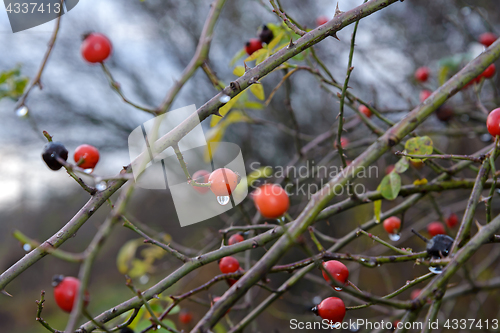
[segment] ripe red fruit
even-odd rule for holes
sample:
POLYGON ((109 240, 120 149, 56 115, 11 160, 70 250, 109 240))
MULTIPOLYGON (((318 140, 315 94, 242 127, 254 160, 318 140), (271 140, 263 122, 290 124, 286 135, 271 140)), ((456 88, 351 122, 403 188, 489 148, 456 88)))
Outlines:
POLYGON ((422 102, 426 100, 426 99, 432 95, 432 92, 428 90, 425 90, 421 91, 419 96, 420 102, 422 102))
POLYGON ((496 72, 496 68, 495 64, 491 64, 485 69, 481 75, 483 77, 487 79, 488 79, 492 78, 495 74, 496 72))
MULTIPOLYGON (((349 272, 347 268, 344 264, 340 262, 335 260, 330 260, 332 261, 323 262, 323 268, 330 273, 331 276, 338 282, 345 285, 347 282, 349 274, 349 272)), ((325 280, 329 283, 330 279, 326 272, 322 271, 322 274, 325 280)))
MULTIPOLYGON (((210 174, 211 173, 205 170, 200 170, 195 172, 192 176, 192 178, 195 182, 200 183, 208 183, 210 174)), ((198 193, 203 194, 207 193, 210 189, 209 187, 205 187, 193 186, 194 190, 196 190, 198 193)))
POLYGON ((497 37, 496 35, 490 32, 486 32, 486 33, 481 34, 478 41, 486 47, 488 47, 496 41, 497 37))
POLYGON ((417 298, 420 294, 421 293, 421 289, 416 289, 412 291, 410 296, 411 300, 413 300, 417 298))
POLYGON ((221 259, 219 263, 219 267, 221 272, 225 274, 232 273, 234 273, 239 270, 240 266, 238 260, 233 257, 229 256, 221 259))
POLYGON ((429 73, 430 71, 428 67, 421 67, 416 70, 414 75, 415 75, 416 80, 423 83, 424 82, 426 82, 429 76, 429 73))
POLYGON ((256 51, 262 48, 262 43, 260 39, 256 38, 252 38, 246 43, 245 48, 245 50, 248 55, 250 55, 254 53, 256 51))
POLYGON ((370 110, 367 106, 363 105, 360 105, 358 109, 361 113, 363 113, 366 117, 370 118, 372 114, 370 110))
MULTIPOLYGON (((71 312, 73 308, 74 303, 80 287, 80 282, 77 278, 71 277, 65 277, 61 275, 56 275, 53 279, 52 285, 54 286, 54 297, 57 304, 63 311, 67 312, 71 312)), ((84 306, 88 305, 88 299, 89 297, 88 292, 85 292, 84 297, 84 306)))
POLYGON ((188 324, 191 322, 192 318, 192 314, 187 310, 182 310, 179 314, 179 321, 184 324, 188 324))
POLYGON ((81 51, 83 58, 87 61, 91 63, 97 63, 102 62, 107 59, 110 54, 112 50, 111 42, 109 40, 105 35, 98 33, 90 33, 84 40, 81 47, 81 51))
POLYGON ((280 217, 285 214, 289 207, 289 199, 288 195, 285 190, 278 185, 274 184, 265 184, 257 189, 254 193, 253 196, 254 203, 259 212, 266 218, 276 218, 280 217))
POLYGON ((500 134, 500 108, 499 108, 492 110, 488 116, 487 119, 486 123, 488 132, 494 137, 495 137, 500 134))
POLYGON ((215 195, 220 196, 227 196, 231 194, 238 184, 239 180, 237 174, 231 170, 227 168, 219 168, 212 172, 209 177, 208 182, 211 183, 210 189, 215 195))
POLYGON ((83 162, 78 166, 85 169, 94 168, 99 160, 99 153, 98 149, 90 145, 84 144, 76 148, 74 155, 74 160, 77 164, 83 158, 83 162))
POLYGON ((398 217, 394 216, 388 218, 383 222, 383 226, 387 233, 392 234, 394 234, 398 233, 401 226, 401 221, 398 217))
POLYGON ((446 223, 449 228, 452 228, 458 224, 458 216, 456 214, 452 213, 446 220, 446 223))
POLYGON ((65 161, 67 161, 68 156, 68 152, 62 143, 58 142, 48 142, 43 148, 42 153, 42 157, 45 162, 50 169, 55 171, 60 169, 63 165, 57 160, 57 156, 65 161))
POLYGON ((440 222, 436 221, 431 223, 427 226, 427 230, 430 236, 433 237, 439 234, 446 234, 445 228, 443 224, 440 222))
POLYGON ((346 311, 344 302, 340 298, 334 297, 330 297, 323 300, 323 301, 311 310, 318 315, 323 319, 329 320, 332 324, 341 323, 345 316, 346 311))
POLYGON ((385 169, 385 173, 388 174, 392 172, 394 170, 395 166, 393 165, 388 165, 385 169))
POLYGON ((233 245, 240 242, 244 241, 244 237, 240 234, 234 234, 229 238, 228 243, 228 245, 233 245))
POLYGON ((328 22, 329 21, 328 17, 324 16, 321 16, 316 19, 316 25, 319 26, 320 26, 328 22))

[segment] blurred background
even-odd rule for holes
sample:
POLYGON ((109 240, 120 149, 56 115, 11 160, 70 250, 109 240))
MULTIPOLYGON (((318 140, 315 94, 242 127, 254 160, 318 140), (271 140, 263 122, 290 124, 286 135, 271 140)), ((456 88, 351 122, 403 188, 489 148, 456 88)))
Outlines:
MULTIPOLYGON (((45 130, 68 148, 71 157, 75 148, 84 143, 98 147, 102 156, 94 172, 103 176, 114 176, 130 161, 127 149, 128 134, 152 116, 124 103, 112 89, 100 67, 86 63, 80 54, 82 35, 90 31, 105 33, 113 43, 113 54, 106 64, 128 98, 140 105, 157 107, 182 72, 194 53, 211 1, 148 0, 144 1, 85 0, 62 18, 59 36, 42 77, 43 89, 34 88, 27 101, 28 115, 16 114, 16 96, 0 99, 0 267, 3 272, 25 254, 22 244, 11 235, 15 229, 38 241, 45 240, 66 224, 88 199, 88 195, 63 171, 53 172, 47 168, 40 156, 45 140, 40 133, 45 130)), ((351 93, 370 103, 393 121, 399 120, 418 104, 420 91, 438 89, 440 80, 460 68, 485 48, 476 40, 484 32, 500 33, 500 3, 496 1, 425 1, 396 3, 362 20, 358 27, 350 86, 351 93), (430 80, 424 84, 416 82, 413 72, 420 66, 430 67, 430 80)), ((295 138, 277 124, 295 128, 285 104, 285 89, 290 89, 290 102, 303 138, 302 145, 335 126, 339 107, 335 89, 325 90, 315 76, 303 70, 292 75, 288 88, 281 87, 269 105, 260 110, 243 110, 258 123, 236 123, 227 128, 223 140, 239 144, 249 172, 251 163, 275 167, 287 165, 296 153, 295 138)), ((64 329, 68 316, 57 308, 52 295, 51 278, 56 274, 77 276, 79 267, 47 255, 6 287, 13 299, 0 294, 0 320, 2 332, 35 333, 47 331, 34 320, 41 289, 48 291, 42 317, 57 329, 64 329)), ((191 253, 216 249, 220 244, 219 228, 246 224, 237 208, 203 223, 181 228, 168 190, 146 190, 136 189, 128 210, 131 215, 191 253)), ((263 24, 280 24, 267 1, 227 1, 216 27, 210 53, 210 65, 225 84, 235 79, 230 61, 263 24)), ((444 123, 432 115, 417 132, 430 135, 437 147, 448 153, 471 154, 492 142, 484 124, 486 116, 479 111, 473 89, 458 94, 446 103, 454 110, 454 118, 444 123)), ((91 277, 89 312, 95 315, 133 296, 125 284, 117 259, 124 246, 135 250, 137 235, 118 225, 97 258, 91 277)), ((299 283, 247 328, 247 332, 290 332, 289 319, 318 320, 308 310, 324 298, 338 293, 321 283, 319 269, 299 283)), ((3 7, 0 11, 0 73, 19 68, 18 81, 36 74, 54 27, 55 21, 13 35, 3 7)), ((406 263, 369 269, 348 262, 352 280, 362 289, 382 296, 395 290, 407 281, 426 273, 427 268, 406 263)), ((178 261, 140 245, 126 260, 137 260, 136 286, 143 291, 179 267, 178 261)), ((459 298, 442 307, 442 318, 500 318, 497 291, 459 298)), ((340 83, 344 80, 353 24, 338 33, 339 41, 329 37, 315 47, 318 56, 340 83)), ((323 0, 315 1, 288 0, 281 3, 287 13, 305 27, 314 29, 318 16, 334 17, 336 2, 323 0)), ((373 205, 367 204, 316 224, 318 230, 337 239, 373 217, 373 205)), ((218 93, 201 69, 180 91, 171 109, 193 104, 198 107, 218 93)), ((348 108, 347 158, 352 160, 376 139, 348 108)), ((81 253, 86 247, 111 208, 104 204, 62 249, 81 253)), ((196 270, 162 295, 178 295, 202 284, 219 273, 216 262, 196 270)), ((420 230, 438 218, 429 199, 424 199, 405 214, 405 225, 420 230)), ((457 190, 432 194, 447 215, 454 211, 461 219, 470 190, 457 190)), ((222 295, 228 287, 223 281, 197 296, 200 304, 188 301, 181 303, 181 308, 189 308, 196 322, 206 312, 210 295, 222 295)), ((470 269, 488 258, 491 262, 479 278, 498 276, 498 248, 488 244, 471 259, 470 269)), ((309 160, 328 165, 341 165, 331 140, 326 140, 308 154, 309 160)), ((487 111, 500 105, 499 78, 497 74, 493 79, 485 81, 480 96, 487 111)), ((398 314, 381 307, 348 312, 346 319, 395 320, 398 314)), ((392 154, 387 154, 377 162, 379 172, 360 180, 367 190, 375 190, 385 173, 385 168, 399 160, 392 154)), ((366 238, 360 237, 346 248, 345 252, 381 255, 390 252, 366 238)), ((425 245, 405 228, 397 245, 421 251, 425 245)), ((304 235, 304 243, 282 258, 281 263, 289 263, 307 257, 301 246, 314 247, 308 235, 304 235)), ((408 170, 403 176, 403 184, 411 184, 415 178, 435 177, 428 167, 408 170)), ((255 287, 250 297, 241 301, 241 308, 255 306, 268 295, 267 291, 255 287)), ((262 80, 266 98, 283 77, 282 71, 275 71, 262 80)), ((296 216, 306 204, 307 198, 292 195, 291 215, 296 216)), ((219 326, 219 330, 242 319, 246 312, 234 310, 219 326)), ((288 274, 272 274, 268 287, 276 289, 288 278, 288 274)), ((340 0, 339 6, 344 12, 359 5, 362 1, 340 0)), ((249 216, 255 213, 252 201, 246 200, 241 206, 249 216)), ((251 251, 249 262, 257 261, 265 250, 260 248, 251 251)), ((319 67, 313 61, 297 59, 291 62, 306 66, 319 67)), ((179 323, 176 314, 168 317, 181 329, 191 327, 179 323)), ((380 225, 372 231, 383 238, 388 238, 380 225)), ((476 219, 484 221, 484 206, 480 205, 476 219)), ((400 198, 383 206, 384 211, 404 200, 400 198)), ((305 179, 308 184, 324 183, 325 179, 305 179)), ((498 201, 494 200, 494 216, 500 212, 498 201)), ((201 124, 208 133, 210 125, 207 119, 201 124)), ((470 170, 459 176, 476 177, 470 170)), ((410 292, 405 292, 398 299, 408 299, 410 292)), ((345 297, 346 305, 359 304, 345 297)), ((244 65, 241 58, 235 65, 244 65)))

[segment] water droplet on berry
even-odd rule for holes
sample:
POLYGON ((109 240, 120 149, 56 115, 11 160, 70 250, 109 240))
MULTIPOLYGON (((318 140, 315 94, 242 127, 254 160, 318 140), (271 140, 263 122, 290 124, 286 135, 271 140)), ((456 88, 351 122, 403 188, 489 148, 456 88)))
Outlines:
POLYGON ((146 274, 142 275, 139 279, 139 281, 141 284, 145 284, 149 282, 149 276, 146 274))
POLYGON ((17 116, 21 118, 27 116, 29 111, 28 107, 26 106, 22 106, 15 111, 15 112, 17 116))
POLYGON ((333 288, 337 291, 342 291, 342 288, 341 287, 337 287, 337 286, 333 288))
POLYGON ((435 274, 439 274, 442 273, 442 266, 430 266, 429 269, 429 271, 435 274))
POLYGON ((225 95, 222 95, 219 99, 220 102, 226 104, 224 103, 228 103, 231 99, 230 96, 223 94, 225 95))
POLYGON ((400 240, 401 236, 399 233, 391 233, 393 234, 389 234, 389 239, 392 241, 396 241, 400 240))
POLYGON ((99 182, 96 186, 96 189, 99 191, 104 191, 107 187, 107 183, 104 181, 99 182))
POLYGON ((228 196, 217 196, 217 202, 221 205, 223 206, 228 204, 230 200, 230 197, 228 196))
POLYGON ((91 168, 87 169, 86 170, 85 168, 84 173, 89 174, 91 174, 93 171, 93 169, 91 168))
POLYGON ((31 245, 26 243, 23 245, 23 250, 27 252, 31 251, 31 245))

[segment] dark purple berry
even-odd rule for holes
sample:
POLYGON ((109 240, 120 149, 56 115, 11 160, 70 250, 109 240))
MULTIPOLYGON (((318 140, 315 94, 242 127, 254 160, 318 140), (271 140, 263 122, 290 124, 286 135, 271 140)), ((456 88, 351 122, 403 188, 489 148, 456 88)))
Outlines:
POLYGON ((261 41, 262 42, 268 44, 271 42, 274 37, 273 32, 265 25, 263 25, 261 30, 258 36, 261 41))
POLYGON ((62 143, 58 142, 48 142, 44 147, 42 153, 42 157, 45 162, 50 169, 55 170, 59 170, 63 165, 57 161, 57 156, 65 161, 66 161, 68 157, 68 152, 62 143))

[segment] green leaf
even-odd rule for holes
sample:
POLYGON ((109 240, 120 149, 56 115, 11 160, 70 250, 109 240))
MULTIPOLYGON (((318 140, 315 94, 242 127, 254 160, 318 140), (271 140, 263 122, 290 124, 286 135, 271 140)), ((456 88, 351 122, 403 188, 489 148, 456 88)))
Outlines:
POLYGON ((394 170, 392 170, 400 174, 405 172, 409 167, 409 162, 407 158, 406 157, 402 157, 395 165, 394 170))
POLYGON ((244 48, 243 48, 235 54, 235 55, 231 60, 229 64, 230 67, 233 67, 236 62, 240 59, 244 57, 246 54, 246 52, 244 48))
MULTIPOLYGON (((381 216, 382 200, 377 200, 375 201, 374 202, 374 215, 376 223, 380 223, 381 216)), ((377 191, 380 191, 381 186, 380 184, 377 188, 377 191)))
MULTIPOLYGON (((405 148, 408 154, 413 155, 427 155, 432 154, 433 150, 433 143, 430 137, 426 136, 422 136, 424 137, 418 137, 409 139, 405 144, 405 148)), ((412 159, 410 160, 422 160, 420 159, 416 158, 417 159, 412 159)), ((424 159, 423 160, 425 161, 425 157, 424 159)))
POLYGON ((261 84, 254 84, 250 86, 250 90, 255 97, 260 100, 264 100, 265 98, 264 90, 261 84))
POLYGON ((388 200, 393 200, 397 197, 401 187, 401 178, 398 173, 392 172, 391 173, 385 176, 380 184, 380 190, 383 197, 388 200))
POLYGON ((235 75, 239 77, 241 77, 243 74, 244 76, 245 70, 243 66, 238 66, 234 68, 233 73, 235 75))

